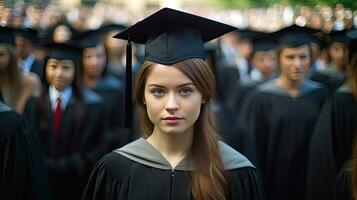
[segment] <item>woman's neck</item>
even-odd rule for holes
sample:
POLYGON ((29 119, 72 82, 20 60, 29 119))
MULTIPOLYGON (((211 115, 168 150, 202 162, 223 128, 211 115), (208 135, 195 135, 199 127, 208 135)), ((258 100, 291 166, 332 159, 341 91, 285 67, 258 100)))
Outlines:
POLYGON ((147 139, 147 141, 155 147, 166 159, 170 164, 173 169, 177 166, 177 164, 185 158, 189 152, 191 148, 193 137, 193 129, 192 131, 188 131, 185 133, 164 133, 159 130, 155 129, 154 129, 153 133, 147 139))
POLYGON ((304 80, 303 79, 299 81, 293 81, 284 76, 281 76, 276 80, 276 84, 286 90, 291 96, 295 97, 299 95, 299 88, 301 84, 302 84, 304 80))
POLYGON ((100 79, 96 77, 92 77, 85 75, 83 77, 83 84, 87 87, 93 89, 95 89, 97 84, 99 80, 100 79))

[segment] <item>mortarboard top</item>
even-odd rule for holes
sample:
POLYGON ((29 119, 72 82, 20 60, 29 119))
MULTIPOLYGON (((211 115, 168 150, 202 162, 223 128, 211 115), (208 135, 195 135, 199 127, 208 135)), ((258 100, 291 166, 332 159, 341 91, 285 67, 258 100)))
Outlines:
POLYGON ((128 40, 127 53, 126 82, 126 113, 127 113, 125 125, 128 129, 132 127, 131 86, 131 48, 130 41, 142 44, 145 44, 145 54, 144 59, 157 63, 168 65, 192 58, 205 58, 204 47, 204 42, 207 42, 231 31, 236 30, 236 28, 219 22, 188 13, 168 8, 164 8, 140 21, 114 36, 116 38, 128 40))
POLYGON ((80 43, 83 48, 89 48, 97 46, 101 41, 102 43, 102 32, 99 27, 99 29, 89 30, 82 33, 76 36, 74 39, 80 43))
POLYGON ((211 40, 236 29, 236 28, 228 25, 205 18, 188 13, 168 8, 164 8, 114 36, 116 38, 128 40, 139 43, 145 44, 145 59, 162 64, 172 64, 190 58, 200 58, 204 59, 204 48, 203 43, 211 40))
POLYGON ((332 31, 328 34, 329 36, 329 43, 331 44, 335 42, 345 44, 347 46, 349 46, 350 42, 350 39, 347 37, 346 32, 349 30, 340 30, 338 31, 332 31))
POLYGON ((53 30, 49 29, 40 29, 39 31, 38 29, 37 38, 37 44, 41 46, 45 46, 46 44, 53 43, 52 34, 53 30))
POLYGON ((3 43, 14 44, 14 31, 15 29, 8 27, 6 27, 0 26, 0 43, 3 43))
POLYGON ((51 43, 46 45, 46 46, 49 50, 47 57, 59 60, 70 60, 76 63, 80 60, 81 60, 81 56, 83 47, 73 41, 66 43, 51 43))
POLYGON ((238 35, 241 41, 242 40, 252 40, 252 39, 257 37, 262 34, 260 33, 262 32, 256 31, 255 31, 249 28, 244 28, 246 29, 237 29, 236 32, 238 35))
POLYGON ((21 37, 26 39, 30 41, 35 44, 36 42, 37 44, 37 37, 38 31, 34 29, 30 28, 18 28, 20 29, 16 29, 15 33, 15 37, 21 37))
POLYGON ((262 51, 268 51, 273 49, 276 48, 276 39, 275 39, 273 34, 271 33, 261 32, 252 37, 253 51, 253 52, 262 51))
POLYGON ((318 32, 318 31, 319 30, 306 27, 299 26, 295 24, 289 26, 279 30, 274 33, 276 38, 278 38, 278 45, 282 45, 290 47, 296 47, 307 44, 310 44, 311 40, 310 36, 318 32))

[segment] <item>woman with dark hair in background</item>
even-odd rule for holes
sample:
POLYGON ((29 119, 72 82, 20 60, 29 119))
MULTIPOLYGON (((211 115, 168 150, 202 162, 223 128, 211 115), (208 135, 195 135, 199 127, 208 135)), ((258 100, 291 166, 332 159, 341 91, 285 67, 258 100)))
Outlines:
POLYGON ((46 81, 39 97, 33 97, 27 101, 25 111, 25 115, 30 123, 31 127, 39 136, 42 148, 44 152, 45 162, 49 172, 50 184, 53 195, 53 199, 71 199, 76 200, 80 199, 82 193, 93 165, 104 152, 105 116, 105 112, 103 102, 99 95, 91 91, 82 89, 80 79, 80 62, 82 49, 73 44, 48 44, 49 52, 44 70, 45 79, 46 81))
POLYGON ((108 56, 106 47, 102 41, 103 29, 99 29, 95 30, 92 30, 85 32, 77 37, 76 40, 79 41, 84 48, 82 59, 82 74, 83 86, 96 92, 103 98, 106 113, 107 129, 106 137, 109 151, 125 145, 129 142, 129 137, 128 132, 124 130, 124 90, 123 83, 116 77, 112 74, 108 73, 108 56))
POLYGON ((204 61, 204 48, 203 43, 235 29, 236 28, 187 13, 167 8, 164 8, 117 35, 118 38, 146 44, 146 54, 145 61, 139 71, 136 79, 135 96, 141 115, 141 125, 143 137, 127 145, 108 154, 99 161, 94 169, 84 194, 83 199, 186 199, 264 199, 261 190, 261 183, 255 167, 243 156, 224 143, 219 141, 215 128, 215 118, 211 107, 212 99, 216 91, 214 74, 204 61))
POLYGON ((24 109, 25 104, 28 98, 32 95, 40 92, 41 85, 39 77, 33 73, 23 74, 16 55, 16 51, 13 43, 14 41, 13 35, 14 31, 13 29, 6 27, 0 27, 0 83, 1 97, 4 102, 11 107, 14 108, 17 113, 22 114, 24 109))

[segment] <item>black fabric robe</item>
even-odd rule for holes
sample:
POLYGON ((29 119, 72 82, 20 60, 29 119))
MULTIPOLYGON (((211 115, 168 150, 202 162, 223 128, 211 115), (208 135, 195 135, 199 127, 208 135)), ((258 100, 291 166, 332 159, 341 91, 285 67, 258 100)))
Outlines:
MULTIPOLYGON (((189 169, 185 158, 175 169, 170 169, 168 162, 163 157, 160 153, 151 150, 143 151, 139 150, 146 144, 140 143, 138 147, 134 149, 137 155, 129 158, 115 151, 112 152, 103 157, 96 165, 89 181, 82 199, 85 200, 89 199, 94 200, 137 200, 141 199, 150 200, 178 200, 193 199, 192 195, 189 190, 188 178, 192 169, 189 169)), ((231 158, 230 162, 238 162, 242 164, 241 167, 234 167, 227 171, 230 188, 230 199, 235 200, 237 199, 252 200, 264 199, 260 178, 255 168, 245 158, 241 160, 235 160, 233 156, 227 156, 231 158)), ((230 152, 226 154, 232 155, 230 152)))
POLYGON ((76 200, 80 199, 91 171, 95 163, 105 152, 105 112, 102 98, 97 94, 89 90, 85 90, 83 96, 83 105, 77 105, 73 94, 65 109, 62 116, 61 129, 59 139, 54 135, 53 114, 49 97, 46 98, 46 102, 44 106, 47 121, 48 129, 40 129, 38 121, 37 104, 38 99, 33 97, 28 100, 24 114, 30 122, 33 129, 38 133, 45 158, 45 162, 48 169, 51 187, 54 199, 76 200))
POLYGON ((129 142, 129 137, 128 132, 124 128, 124 90, 123 83, 117 78, 113 75, 107 75, 100 80, 95 89, 96 92, 101 95, 103 99, 106 112, 107 130, 106 138, 107 140, 109 152, 110 151, 125 145, 129 142))
POLYGON ((0 196, 2 200, 15 200, 19 199, 38 200, 47 200, 51 199, 50 190, 49 191, 47 172, 44 163, 41 151, 40 152, 38 138, 30 132, 28 126, 21 116, 20 116, 9 107, 1 102, 0 103, 0 145, 1 149, 0 154, 0 196))
POLYGON ((252 137, 253 145, 256 151, 257 161, 256 165, 261 172, 265 189, 268 199, 273 200, 295 200, 299 200, 304 199, 305 183, 306 172, 308 153, 308 146, 312 132, 319 114, 320 110, 327 95, 325 89, 319 84, 306 79, 300 88, 298 97, 292 97, 283 89, 275 84, 275 79, 260 85, 253 91, 248 96, 242 109, 242 119, 248 134, 252 137))
POLYGON ((310 145, 307 182, 306 196, 308 200, 319 199, 323 199, 328 200, 332 199, 333 183, 337 174, 341 169, 345 162, 350 159, 351 155, 354 138, 357 133, 357 102, 352 95, 351 90, 346 84, 338 89, 326 103, 320 115, 313 134, 310 145))
POLYGON ((338 174, 335 180, 334 185, 334 200, 352 200, 352 185, 351 187, 352 181, 352 169, 351 171, 352 165, 352 160, 348 160, 344 165, 341 170, 338 174))

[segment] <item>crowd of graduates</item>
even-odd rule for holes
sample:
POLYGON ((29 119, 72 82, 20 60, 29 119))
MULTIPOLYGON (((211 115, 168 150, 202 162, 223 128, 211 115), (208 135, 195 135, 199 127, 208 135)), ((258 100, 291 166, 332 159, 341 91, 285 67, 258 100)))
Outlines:
MULTIPOLYGON (((243 154, 256 166, 261 177, 266 198, 270 200, 283 199, 346 199, 357 198, 357 149, 355 143, 357 131, 357 77, 356 30, 351 24, 338 30, 324 31, 310 27, 293 24, 270 33, 246 28, 231 32, 205 45, 206 61, 215 74, 217 85, 215 98, 213 104, 217 119, 218 131, 222 140, 243 154)), ((81 199, 94 165, 102 156, 125 145, 141 136, 139 129, 139 114, 134 102, 132 124, 128 128, 124 122, 131 114, 125 112, 125 85, 126 41, 113 38, 116 33, 125 30, 127 25, 112 23, 104 23, 96 29, 77 30, 65 21, 60 21, 50 29, 25 27, 25 20, 20 27, 3 23, 0 27, 0 119, 0 197, 6 199, 81 199)), ((132 74, 133 82, 143 61, 143 46, 132 44, 132 74)))

